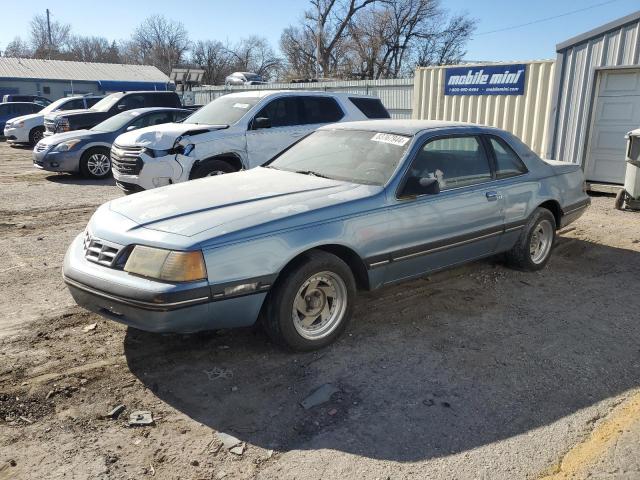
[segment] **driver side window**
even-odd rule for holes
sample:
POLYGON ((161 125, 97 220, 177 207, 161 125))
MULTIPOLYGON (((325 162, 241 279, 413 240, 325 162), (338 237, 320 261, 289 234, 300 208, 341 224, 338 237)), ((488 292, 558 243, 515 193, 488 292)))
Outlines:
POLYGON ((492 180, 491 168, 483 147, 478 138, 474 136, 454 136, 428 141, 421 149, 413 160, 408 176, 418 180, 422 178, 433 178, 437 179, 441 191, 482 183, 492 180))
POLYGON ((271 121, 271 128, 298 125, 301 123, 299 116, 299 103, 297 99, 292 97, 284 97, 273 100, 264 107, 256 114, 254 118, 266 117, 271 121))

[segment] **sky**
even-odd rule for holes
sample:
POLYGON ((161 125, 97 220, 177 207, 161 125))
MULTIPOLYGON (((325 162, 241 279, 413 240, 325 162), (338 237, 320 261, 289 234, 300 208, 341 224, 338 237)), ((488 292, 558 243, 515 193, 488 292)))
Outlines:
MULTIPOLYGON (((31 0, 15 8, 2 8, 0 15, 0 51, 17 35, 27 39, 30 18, 50 7, 53 19, 70 24, 75 34, 103 36, 111 40, 125 39, 146 16, 159 13, 184 24, 193 40, 214 39, 233 43, 240 38, 255 34, 266 37, 277 48, 281 32, 285 27, 298 21, 309 3, 305 0, 184 0, 180 2, 163 0, 110 0, 99 2, 88 0, 82 2, 66 0, 49 1, 31 0)), ((607 0, 490 0, 441 0, 441 6, 453 13, 465 12, 478 20, 476 34, 467 47, 466 60, 495 61, 548 59, 555 57, 555 45, 565 40, 640 9, 639 0, 614 0, 602 5, 607 0), (535 24, 495 33, 490 32, 590 7, 594 8, 535 24)))

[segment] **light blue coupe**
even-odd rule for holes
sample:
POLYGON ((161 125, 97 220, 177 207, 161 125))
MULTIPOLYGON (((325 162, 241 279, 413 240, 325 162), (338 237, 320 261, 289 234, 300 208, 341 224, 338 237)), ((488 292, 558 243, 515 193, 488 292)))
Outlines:
POLYGON ((419 121, 382 120, 337 124, 323 127, 289 148, 263 167, 156 189, 112 201, 98 208, 84 232, 71 243, 64 261, 63 277, 78 304, 127 325, 154 332, 186 332, 253 325, 259 317, 267 332, 277 342, 295 350, 310 350, 330 344, 344 330, 352 314, 356 289, 368 290, 505 251, 510 264, 525 270, 538 270, 548 262, 557 230, 578 218, 590 204, 579 165, 542 160, 513 135, 497 129, 466 124, 419 121))

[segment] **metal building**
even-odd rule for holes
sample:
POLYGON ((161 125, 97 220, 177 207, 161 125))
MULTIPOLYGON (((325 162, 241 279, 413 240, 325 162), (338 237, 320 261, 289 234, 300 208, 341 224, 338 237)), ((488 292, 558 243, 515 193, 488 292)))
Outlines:
POLYGON ((116 91, 131 90, 166 90, 173 87, 168 76, 154 66, 79 62, 70 61, 0 57, 0 98, 6 94, 30 94, 39 95, 54 100, 68 95, 91 93, 104 94, 116 91))
POLYGON ((456 121, 475 123, 493 126, 512 132, 527 144, 535 153, 542 154, 547 141, 549 112, 555 63, 551 60, 521 62, 514 64, 499 62, 483 64, 469 64, 449 66, 421 67, 416 69, 414 87, 413 118, 418 119, 456 121), (503 89, 489 88, 493 78, 502 79, 504 73, 517 68, 522 69, 523 73, 520 87, 508 92, 503 89), (484 85, 481 79, 486 76, 484 85))
POLYGON ((553 99, 550 110, 548 141, 545 151, 547 157, 583 165, 587 180, 596 183, 610 183, 619 184, 623 182, 625 165, 625 133, 640 126, 640 11, 634 13, 568 40, 557 45, 556 77, 553 88, 553 99))

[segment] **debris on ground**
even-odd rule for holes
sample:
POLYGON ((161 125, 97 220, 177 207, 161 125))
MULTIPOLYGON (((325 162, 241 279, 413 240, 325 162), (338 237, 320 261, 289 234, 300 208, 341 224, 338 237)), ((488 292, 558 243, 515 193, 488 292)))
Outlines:
POLYGON ((97 325, 97 323, 93 323, 88 325, 83 328, 83 332, 87 333, 96 329, 97 325))
POLYGON ((330 384, 324 384, 318 388, 301 402, 300 405, 306 410, 322 404, 328 402, 333 394, 338 393, 340 390, 336 387, 330 384))
POLYGON ((129 421, 129 426, 144 426, 153 425, 154 423, 151 411, 135 411, 130 414, 129 421))
POLYGON ((242 455, 244 452, 245 448, 245 444, 243 443, 241 443, 241 444, 237 446, 230 449, 229 448, 230 453, 234 454, 235 455, 242 455))
POLYGON ((229 450, 237 446, 243 442, 232 435, 221 432, 217 432, 216 435, 217 439, 222 442, 224 448, 229 450))
POLYGON ((212 368, 214 369, 208 370, 203 370, 203 373, 205 373, 210 381, 216 380, 222 378, 222 379, 233 378, 233 371, 217 367, 212 368))
POLYGON ((124 404, 120 404, 115 407, 110 411, 107 413, 106 417, 109 418, 113 419, 117 419, 118 417, 125 409, 126 408, 124 404))

